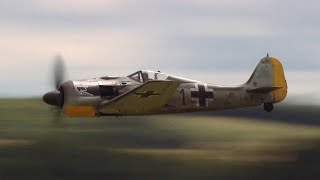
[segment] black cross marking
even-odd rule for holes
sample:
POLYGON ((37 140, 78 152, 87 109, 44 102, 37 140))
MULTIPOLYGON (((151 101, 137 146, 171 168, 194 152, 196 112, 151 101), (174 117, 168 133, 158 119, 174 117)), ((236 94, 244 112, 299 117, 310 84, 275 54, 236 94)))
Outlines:
POLYGON ((199 98, 199 106, 204 107, 206 106, 206 98, 213 98, 213 92, 206 92, 205 90, 205 86, 200 84, 198 84, 198 91, 191 91, 191 97, 194 98, 199 98))
POLYGON ((143 92, 136 92, 133 94, 138 95, 142 98, 148 98, 149 96, 153 96, 160 95, 160 93, 155 93, 155 91, 147 91, 143 92))

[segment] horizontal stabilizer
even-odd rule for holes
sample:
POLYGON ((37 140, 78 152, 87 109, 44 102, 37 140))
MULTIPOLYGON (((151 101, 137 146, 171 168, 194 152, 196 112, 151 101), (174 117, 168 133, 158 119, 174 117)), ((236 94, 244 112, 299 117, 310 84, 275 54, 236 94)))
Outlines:
POLYGON ((278 86, 274 86, 272 87, 262 87, 249 89, 245 90, 250 93, 259 93, 263 94, 271 92, 282 88, 283 87, 278 86))

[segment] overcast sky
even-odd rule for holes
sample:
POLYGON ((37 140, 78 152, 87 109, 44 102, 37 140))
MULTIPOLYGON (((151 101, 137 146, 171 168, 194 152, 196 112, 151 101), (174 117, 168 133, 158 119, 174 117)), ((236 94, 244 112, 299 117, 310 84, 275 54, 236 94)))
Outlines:
POLYGON ((258 62, 267 53, 281 60, 287 73, 289 91, 293 94, 302 94, 318 93, 320 78, 319 72, 320 66, 319 56, 320 40, 320 1, 312 0, 300 1, 282 0, 153 0, 30 0, 0 0, 0 58, 1 62, 0 71, 0 96, 39 96, 52 88, 49 84, 50 68, 54 56, 58 53, 62 54, 66 62, 69 78, 83 78, 104 75, 125 75, 140 69, 152 69, 213 83, 239 84, 247 80, 258 62))

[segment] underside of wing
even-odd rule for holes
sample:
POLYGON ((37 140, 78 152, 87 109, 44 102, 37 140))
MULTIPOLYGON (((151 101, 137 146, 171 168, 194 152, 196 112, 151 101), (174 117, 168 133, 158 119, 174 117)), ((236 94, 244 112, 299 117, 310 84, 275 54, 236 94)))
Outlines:
POLYGON ((159 112, 163 106, 167 103, 170 98, 172 97, 180 83, 176 81, 160 81, 149 81, 136 88, 117 97, 111 100, 106 100, 101 102, 98 107, 98 111, 102 114, 107 115, 134 115, 149 114, 153 114, 159 112))

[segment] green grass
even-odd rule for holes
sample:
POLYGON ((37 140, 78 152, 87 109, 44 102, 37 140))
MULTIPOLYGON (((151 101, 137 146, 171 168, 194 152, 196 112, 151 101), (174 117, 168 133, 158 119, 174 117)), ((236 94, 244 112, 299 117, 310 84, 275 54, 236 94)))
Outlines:
POLYGON ((230 179, 267 179, 274 178, 307 179, 319 176, 320 160, 320 126, 299 125, 270 121, 209 115, 205 116, 199 116, 190 114, 125 117, 73 118, 64 118, 59 121, 53 117, 52 110, 38 99, 5 99, 0 101, 0 179, 103 179, 107 178, 124 179, 169 179, 196 179, 200 177, 230 179))

